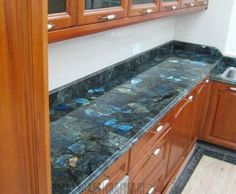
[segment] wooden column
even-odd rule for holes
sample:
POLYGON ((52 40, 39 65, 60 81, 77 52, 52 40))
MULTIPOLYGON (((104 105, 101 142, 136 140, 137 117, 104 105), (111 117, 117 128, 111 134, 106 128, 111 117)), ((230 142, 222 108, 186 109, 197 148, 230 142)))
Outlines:
POLYGON ((0 193, 5 194, 51 194, 50 160, 49 125, 47 69, 47 0, 2 0, 0 3, 0 193))

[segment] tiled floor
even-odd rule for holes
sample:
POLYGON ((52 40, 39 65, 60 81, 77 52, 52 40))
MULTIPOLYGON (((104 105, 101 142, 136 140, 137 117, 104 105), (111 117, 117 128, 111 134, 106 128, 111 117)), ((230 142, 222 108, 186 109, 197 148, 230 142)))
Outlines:
MULTIPOLYGON (((232 164, 236 165, 236 152, 217 146, 209 144, 203 142, 199 142, 193 155, 187 165, 174 185, 170 193, 171 194, 181 194, 195 170, 199 163, 203 157, 204 156, 209 156, 211 157, 219 160, 228 162, 232 164)), ((236 184, 235 186, 235 194, 236 194, 236 184)))

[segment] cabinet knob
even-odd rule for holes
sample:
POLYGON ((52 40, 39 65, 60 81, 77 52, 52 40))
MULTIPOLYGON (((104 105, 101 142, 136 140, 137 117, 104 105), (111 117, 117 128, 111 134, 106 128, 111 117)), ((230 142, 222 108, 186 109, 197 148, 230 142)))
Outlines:
POLYGON ((206 5, 209 3, 206 1, 205 0, 203 4, 206 5))
POLYGON ((209 81, 211 80, 207 79, 206 78, 205 83, 209 83, 209 81))
POLYGON ((155 150, 153 154, 156 156, 160 153, 160 148, 159 148, 155 150))
POLYGON ((194 100, 193 99, 193 96, 189 96, 188 99, 190 101, 194 100))
POLYGON ((144 14, 150 14, 154 11, 151 9, 146 9, 141 12, 144 14))
POLYGON ((194 3, 186 3, 185 6, 189 7, 193 7, 194 5, 194 3))
POLYGON ((163 125, 159 125, 161 126, 157 127, 156 132, 158 132, 158 133, 162 131, 163 129, 163 125))
POLYGON ((148 194, 153 194, 155 190, 155 187, 151 187, 147 193, 148 194))
POLYGON ((112 14, 113 15, 102 16, 98 16, 98 19, 106 20, 110 21, 108 20, 114 20, 116 17, 116 15, 112 14))
POLYGON ((47 25, 48 30, 52 30, 55 26, 55 24, 49 23, 47 25))
POLYGON ((165 6, 165 9, 168 10, 176 10, 177 8, 177 6, 165 6))
POLYGON ((177 8, 177 6, 172 6, 172 10, 176 10, 177 8))
POLYGON ((109 179, 105 179, 105 180, 101 182, 99 186, 98 185, 99 190, 102 190, 109 184, 110 180, 109 179))

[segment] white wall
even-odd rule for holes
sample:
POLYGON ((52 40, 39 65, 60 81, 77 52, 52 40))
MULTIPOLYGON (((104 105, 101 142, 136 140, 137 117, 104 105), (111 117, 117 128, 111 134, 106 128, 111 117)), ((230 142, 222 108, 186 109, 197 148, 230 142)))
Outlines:
POLYGON ((226 48, 227 37, 229 29, 231 13, 234 0, 209 0, 209 6, 207 11, 199 12, 187 15, 179 16, 176 18, 175 39, 177 40, 207 45, 216 47, 224 53, 226 48))
POLYGON ((234 1, 233 10, 232 8, 230 23, 228 35, 226 46, 225 53, 225 55, 235 57, 236 59, 236 1, 234 1))
POLYGON ((175 18, 165 18, 125 27, 111 30, 86 36, 76 38, 60 42, 49 44, 49 89, 50 91, 64 85, 95 72, 135 55, 155 47, 168 41, 173 40, 174 36, 175 18))

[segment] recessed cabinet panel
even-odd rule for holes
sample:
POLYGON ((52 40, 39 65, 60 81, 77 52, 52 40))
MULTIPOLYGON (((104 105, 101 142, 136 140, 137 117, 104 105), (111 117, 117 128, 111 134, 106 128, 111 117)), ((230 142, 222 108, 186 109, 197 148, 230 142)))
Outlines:
POLYGON ((180 0, 161 0, 161 11, 168 11, 175 10, 180 8, 180 0))
POLYGON ((159 0, 132 0, 130 1, 129 10, 129 16, 131 16, 146 15, 151 14, 159 12, 159 0))
POLYGON ((49 31, 56 30, 64 28, 72 27, 72 26, 76 25, 76 0, 48 0, 48 29, 49 31))
POLYGON ((107 22, 123 18, 127 16, 128 6, 128 1, 124 0, 77 0, 78 9, 77 15, 78 25, 90 24, 102 22, 107 22))

